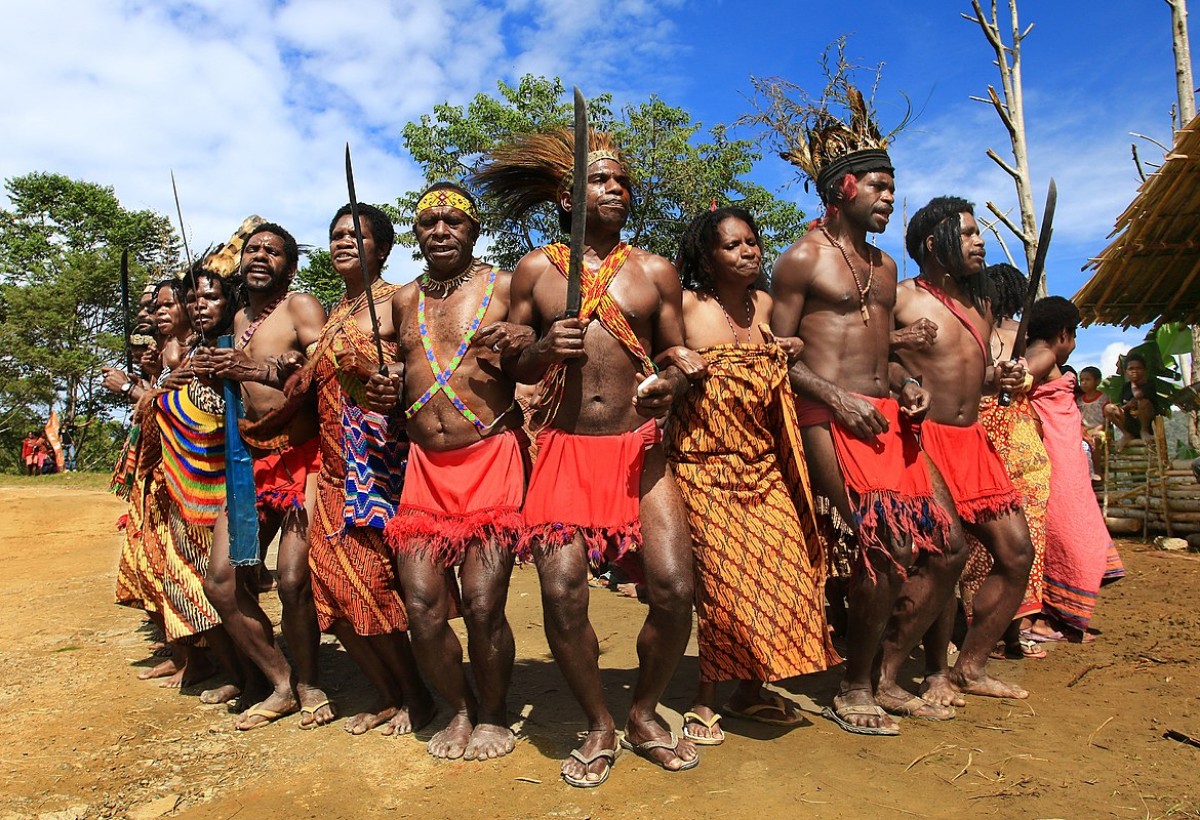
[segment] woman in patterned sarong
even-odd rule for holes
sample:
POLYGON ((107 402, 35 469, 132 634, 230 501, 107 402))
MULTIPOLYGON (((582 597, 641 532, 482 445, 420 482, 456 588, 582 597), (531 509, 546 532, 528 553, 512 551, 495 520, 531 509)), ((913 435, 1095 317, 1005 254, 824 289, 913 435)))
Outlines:
MULTIPOLYGON (((196 378, 185 361, 153 396, 154 418, 161 446, 164 501, 156 505, 164 516, 157 526, 166 530, 162 610, 167 640, 190 649, 183 685, 208 677, 215 670, 199 648, 201 641, 211 648, 233 679, 232 688, 240 691, 245 685, 245 671, 204 588, 213 541, 213 530, 225 502, 225 461, 224 400, 219 384, 196 378)), ((176 294, 185 303, 195 325, 203 331, 202 345, 215 345, 217 337, 229 329, 237 300, 230 284, 200 268, 191 280, 181 285, 176 294)), ((200 695, 205 702, 214 702, 215 690, 200 695)))
POLYGON ((718 745, 724 738, 716 705, 716 683, 738 682, 722 709, 724 714, 787 727, 803 722, 792 703, 764 688, 763 683, 823 670, 840 661, 829 640, 823 604, 823 558, 787 373, 789 352, 798 352, 799 340, 774 340, 766 330, 773 301, 755 286, 762 272, 757 228, 751 215, 738 208, 725 208, 698 216, 685 234, 677 264, 684 284, 684 324, 687 345, 705 357, 708 373, 677 405, 668 429, 668 453, 687 506, 695 556, 700 684, 692 709, 685 714, 684 734, 700 745, 718 745))
MULTIPOLYGON (((1016 395, 1008 407, 1000 407, 995 396, 984 396, 980 406, 979 420, 1002 459, 1012 483, 1020 495, 1034 550, 1034 558, 1024 597, 1003 640, 992 653, 993 658, 1041 658, 1047 655, 1027 632, 1023 636, 1019 630, 1032 628, 1032 619, 1041 613, 1044 585, 1043 569, 1046 546, 1046 518, 1050 487, 1050 462, 1038 431, 1038 421, 1026 395, 1016 395)), ((1019 324, 1013 317, 1021 311, 1027 286, 1027 278, 1012 265, 998 264, 989 267, 987 271, 993 287, 992 310, 997 322, 991 345, 993 361, 1010 359, 1019 324)), ((974 597, 993 566, 992 558, 977 539, 967 533, 969 558, 960 580, 960 593, 967 620, 972 620, 974 597)))
MULTIPOLYGON (((336 636, 377 689, 379 700, 371 709, 347 719, 346 730, 357 736, 381 725, 385 734, 403 734, 420 728, 433 718, 434 702, 418 676, 407 634, 408 622, 383 529, 397 508, 407 445, 401 426, 366 407, 365 380, 379 369, 379 360, 358 257, 353 223, 347 205, 336 214, 330 226, 330 249, 333 265, 346 281, 347 292, 331 312, 303 376, 315 385, 320 431, 321 469, 318 476, 316 503, 310 528, 310 567, 319 628, 336 636)), ((372 287, 385 363, 396 362, 395 331, 391 324, 390 299, 399 288, 378 278, 393 243, 394 229, 386 215, 371 206, 360 205, 363 239, 373 283, 372 287)))

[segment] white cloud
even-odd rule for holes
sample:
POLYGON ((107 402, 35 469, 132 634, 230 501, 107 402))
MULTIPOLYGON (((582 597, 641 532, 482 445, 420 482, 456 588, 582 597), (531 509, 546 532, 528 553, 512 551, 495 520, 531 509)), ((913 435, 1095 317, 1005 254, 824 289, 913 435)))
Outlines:
MULTIPOLYGON (((351 5, 314 0, 168 0, 63 0, 6 8, 6 41, 0 60, 9 95, 0 111, 0 175, 7 177, 45 170, 112 186, 126 208, 151 208, 174 217, 169 171, 175 170, 192 250, 223 240, 251 212, 282 223, 303 242, 323 244, 330 214, 347 200, 342 161, 345 142, 353 147, 358 195, 365 201, 389 201, 421 184, 420 171, 403 152, 400 127, 444 100, 462 104, 481 91, 493 92, 497 79, 513 82, 525 71, 566 76, 597 94, 616 76, 635 76, 636 55, 670 48, 664 9, 680 5, 672 0, 660 7, 642 0, 555 2, 548 0, 448 0, 434 4, 405 0, 363 0, 351 5)), ((398 252, 390 276, 410 279, 416 267, 398 252)))

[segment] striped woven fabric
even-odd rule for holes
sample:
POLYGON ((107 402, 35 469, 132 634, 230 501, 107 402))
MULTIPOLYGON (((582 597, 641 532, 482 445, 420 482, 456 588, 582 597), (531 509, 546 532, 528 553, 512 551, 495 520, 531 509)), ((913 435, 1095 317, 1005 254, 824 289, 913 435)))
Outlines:
POLYGON ((342 410, 343 445, 346 459, 345 507, 343 513, 345 524, 350 527, 363 526, 382 529, 395 514, 402 486, 407 443, 399 431, 389 432, 387 418, 378 413, 360 408, 346 395, 342 410))
POLYGON ((186 390, 170 390, 157 397, 157 419, 162 441, 162 462, 167 487, 187 522, 204 526, 214 525, 225 499, 225 446, 223 420, 222 416, 198 408, 186 390))

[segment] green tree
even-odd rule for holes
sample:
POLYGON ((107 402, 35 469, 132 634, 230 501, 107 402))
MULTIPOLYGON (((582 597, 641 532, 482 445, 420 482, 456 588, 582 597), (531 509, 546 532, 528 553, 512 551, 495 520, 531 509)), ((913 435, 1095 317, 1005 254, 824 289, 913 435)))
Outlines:
MULTIPOLYGON (((626 232, 631 243, 673 259, 683 230, 694 216, 712 205, 736 204, 749 210, 759 220, 766 257, 773 257, 804 232, 804 212, 744 177, 761 156, 750 141, 730 139, 724 126, 714 126, 701 138, 702 123, 693 122, 688 111, 668 104, 656 96, 613 113, 610 95, 602 95, 588 101, 590 123, 615 135, 629 158, 635 178, 635 208, 626 232)), ((561 80, 525 75, 516 86, 498 83, 499 96, 480 94, 465 106, 442 104, 402 129, 403 142, 430 182, 448 179, 463 184, 487 152, 519 135, 571 125, 573 109, 561 80)), ((492 241, 487 256, 501 266, 510 268, 533 247, 561 238, 557 218, 550 205, 535 210, 519 226, 502 222, 487 199, 480 201, 483 229, 492 241)), ((403 222, 411 221, 419 191, 410 191, 396 201, 403 222)), ((398 240, 411 248, 416 242, 408 230, 398 240)))
POLYGON ((12 209, 0 211, 0 447, 11 453, 22 435, 56 409, 63 424, 74 423, 84 464, 91 460, 84 450, 97 420, 119 411, 125 404, 100 389, 100 367, 123 363, 123 320, 120 307, 120 253, 127 249, 130 256, 131 299, 135 300, 153 270, 161 273, 178 254, 178 244, 168 219, 149 210, 131 211, 121 207, 112 188, 49 173, 35 173, 5 180, 12 209))

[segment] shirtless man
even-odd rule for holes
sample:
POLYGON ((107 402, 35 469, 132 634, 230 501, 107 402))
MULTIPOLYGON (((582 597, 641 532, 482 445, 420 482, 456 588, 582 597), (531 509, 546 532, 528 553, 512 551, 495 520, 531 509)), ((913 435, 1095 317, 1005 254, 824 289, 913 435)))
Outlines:
MULTIPOLYGON (((986 547, 995 564, 974 598, 974 617, 954 668, 947 671, 946 648, 950 638, 948 616, 925 638, 927 677, 948 681, 952 687, 925 688, 923 696, 944 706, 962 702, 956 692, 997 697, 1025 698, 1028 693, 1023 688, 991 678, 985 671, 988 655, 1012 620, 1023 595, 1033 559, 1033 549, 1018 496, 999 457, 977 420, 981 393, 1021 388, 1025 370, 1006 360, 993 366, 988 343, 994 329, 986 282, 984 242, 969 202, 956 197, 937 197, 913 216, 906 235, 906 250, 921 268, 919 277, 900 284, 894 320, 901 329, 928 318, 937 328, 929 344, 899 346, 895 354, 909 376, 920 379, 932 398, 921 431, 921 448, 937 467, 948 488, 961 524, 986 547)), ((910 650, 891 641, 884 646, 883 677, 892 679, 910 650)), ((944 612, 953 592, 953 582, 934 601, 939 612, 944 612)))
POLYGON ((527 475, 527 446, 521 414, 514 401, 514 381, 501 371, 500 359, 515 343, 532 341, 532 330, 507 323, 511 275, 477 260, 473 254, 480 227, 474 201, 463 188, 441 182, 421 194, 413 230, 427 266, 422 276, 395 293, 391 311, 399 339, 401 364, 393 366, 391 377, 374 376, 371 385, 376 410, 393 412, 402 394, 410 452, 399 509, 386 528, 409 618, 411 642, 422 673, 454 711, 450 723, 428 742, 429 753, 438 758, 490 759, 510 753, 516 742, 508 721, 506 698, 515 654, 513 635, 505 614, 509 580, 522 528, 521 508, 527 475), (454 568, 459 567, 464 621, 479 697, 472 692, 462 668, 462 647, 449 621, 454 605, 451 590, 454 568), (441 387, 435 375, 438 371, 451 371, 441 387))
POLYGON ((912 650, 938 611, 931 610, 929 577, 949 576, 955 570, 945 565, 962 536, 949 529, 949 520, 937 502, 938 484, 917 452, 911 420, 925 411, 930 397, 914 379, 892 385, 889 375, 889 351, 897 278, 895 261, 866 242, 867 234, 885 231, 894 207, 894 171, 887 153, 881 149, 864 148, 833 160, 816 173, 817 190, 828 210, 820 225, 789 248, 776 263, 773 281, 775 304, 771 327, 778 336, 800 336, 805 346, 791 372, 813 488, 830 499, 844 521, 854 528, 859 550, 849 589, 845 673, 829 716, 850 733, 896 735, 898 725, 884 711, 933 719, 953 718, 953 710, 924 701, 897 687, 873 685, 873 665, 891 615, 889 634, 912 650), (910 578, 907 597, 900 598, 904 577, 910 578))
MULTIPOLYGON (((240 651, 265 677, 271 689, 266 699, 248 698, 259 714, 244 713, 236 726, 250 730, 271 722, 268 713, 287 714, 300 707, 302 729, 327 724, 336 714, 318 683, 317 657, 319 638, 308 563, 308 526, 315 494, 317 463, 317 421, 314 413, 297 413, 285 433, 266 447, 252 447, 261 533, 266 543, 282 528, 278 557, 279 593, 282 606, 282 630, 296 661, 294 695, 292 671, 274 639, 273 626, 256 599, 257 566, 234 567, 229 560, 228 519, 218 520, 206 589, 240 651)), ((240 268, 248 303, 236 313, 233 330, 236 345, 230 349, 200 349, 193 363, 197 371, 241 383, 247 419, 258 420, 284 404, 283 379, 289 372, 279 359, 301 355, 320 336, 326 313, 315 296, 288 292, 298 264, 298 248, 292 235, 273 222, 258 226, 242 247, 240 268)), ((238 695, 234 686, 215 691, 211 697, 219 699, 238 695)))
MULTIPOLYGON (((606 134, 593 131, 589 155, 582 310, 578 319, 563 319, 569 248, 554 244, 525 255, 513 273, 509 321, 534 327, 541 339, 521 352, 511 348, 504 364, 524 382, 544 381, 536 416, 550 425, 538 436, 539 453, 526 498, 525 518, 541 584, 546 635, 555 659, 588 718, 588 737, 562 764, 563 780, 576 787, 595 787, 607 779, 617 752, 617 729, 605 702, 599 671, 597 637, 588 618, 588 563, 620 560, 638 549, 647 586, 649 612, 638 638, 639 672, 622 746, 673 772, 699 764, 694 744, 669 732, 656 718, 656 706, 686 647, 691 627, 693 573, 690 540, 681 495, 666 463, 657 420, 688 385, 680 364, 667 365, 650 384, 642 384, 654 369, 650 356, 695 364, 682 347, 681 286, 673 265, 665 259, 621 243, 620 233, 630 214, 631 190, 628 169, 606 134)), ((539 199, 555 201, 564 230, 570 227, 573 136, 567 131, 529 137, 497 150, 477 179, 518 217, 539 199), (529 162, 541 159, 540 180, 555 180, 549 190, 522 176, 529 162)))

